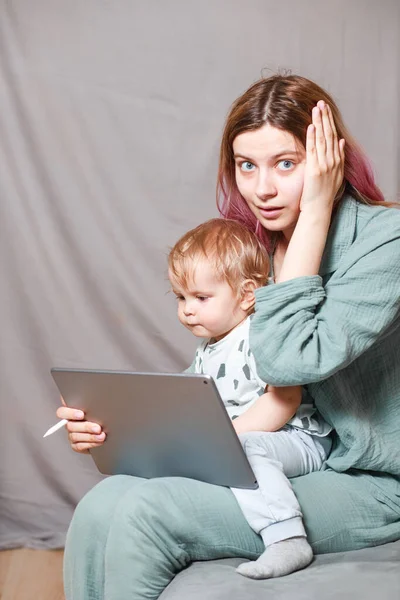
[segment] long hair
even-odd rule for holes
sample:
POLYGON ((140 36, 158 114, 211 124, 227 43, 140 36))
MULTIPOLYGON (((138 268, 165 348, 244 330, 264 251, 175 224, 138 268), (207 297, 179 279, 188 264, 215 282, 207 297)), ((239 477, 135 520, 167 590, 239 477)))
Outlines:
POLYGON ((219 167, 217 183, 217 205, 221 215, 225 218, 237 220, 256 233, 266 247, 270 247, 271 242, 269 234, 258 222, 238 190, 235 177, 235 165, 233 151, 233 142, 238 135, 245 132, 256 130, 267 124, 292 134, 297 141, 305 148, 307 127, 312 123, 312 110, 319 100, 323 100, 330 106, 339 138, 345 138, 345 158, 343 183, 335 199, 335 206, 339 203, 345 193, 349 193, 359 202, 372 205, 392 205, 385 202, 383 194, 375 182, 371 165, 360 147, 345 127, 339 109, 330 95, 316 84, 308 79, 294 75, 275 75, 258 81, 235 101, 227 118, 221 142, 219 167))

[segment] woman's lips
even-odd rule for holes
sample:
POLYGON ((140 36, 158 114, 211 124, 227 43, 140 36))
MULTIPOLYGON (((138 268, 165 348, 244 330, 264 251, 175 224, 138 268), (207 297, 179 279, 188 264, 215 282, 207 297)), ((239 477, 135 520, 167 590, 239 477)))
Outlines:
POLYGON ((259 208, 259 210, 263 217, 267 219, 274 219, 278 218, 281 214, 283 209, 283 207, 273 207, 269 208, 259 208))

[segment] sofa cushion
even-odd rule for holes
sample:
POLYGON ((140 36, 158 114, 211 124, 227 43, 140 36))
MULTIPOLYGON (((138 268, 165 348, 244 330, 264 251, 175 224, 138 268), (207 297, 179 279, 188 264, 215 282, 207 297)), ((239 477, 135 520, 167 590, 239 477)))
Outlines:
POLYGON ((276 600, 391 600, 400 599, 400 541, 381 546, 354 551, 316 556, 313 562, 308 568, 285 577, 260 581, 249 580, 237 574, 234 569, 242 561, 238 559, 227 559, 211 561, 196 562, 177 576, 160 596, 160 600, 258 600, 270 598, 276 600))

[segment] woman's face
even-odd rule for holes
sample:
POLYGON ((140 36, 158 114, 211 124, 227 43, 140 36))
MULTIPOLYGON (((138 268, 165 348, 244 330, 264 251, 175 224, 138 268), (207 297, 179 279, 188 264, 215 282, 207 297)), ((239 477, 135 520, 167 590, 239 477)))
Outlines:
POLYGON ((233 143, 236 182, 239 190, 252 212, 264 228, 270 231, 282 231, 287 240, 291 237, 300 213, 299 205, 303 188, 306 155, 304 150, 291 134, 266 124, 259 129, 243 133, 237 136, 233 143))

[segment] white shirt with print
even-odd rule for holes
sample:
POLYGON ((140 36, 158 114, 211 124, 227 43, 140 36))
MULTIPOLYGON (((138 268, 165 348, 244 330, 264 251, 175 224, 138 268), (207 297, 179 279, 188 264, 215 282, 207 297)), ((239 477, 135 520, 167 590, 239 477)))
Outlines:
MULTIPOLYGON (((265 391, 267 383, 261 380, 257 373, 255 361, 249 346, 250 316, 223 338, 215 343, 209 339, 204 340, 197 348, 195 358, 195 372, 212 376, 229 415, 233 419, 246 411, 265 391)), ((309 395, 303 393, 303 400, 296 413, 288 424, 311 434, 323 437, 329 434, 332 429, 322 418, 317 411, 309 395)))

